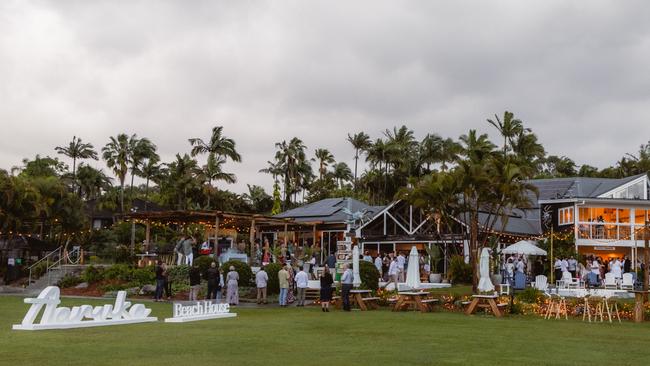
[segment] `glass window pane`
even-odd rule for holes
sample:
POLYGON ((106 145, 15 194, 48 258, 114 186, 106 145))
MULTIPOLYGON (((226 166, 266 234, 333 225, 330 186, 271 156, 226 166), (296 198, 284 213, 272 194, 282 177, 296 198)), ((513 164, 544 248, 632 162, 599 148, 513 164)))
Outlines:
POLYGON ((630 223, 630 210, 628 209, 618 209, 618 222, 621 223, 630 223))
POLYGON ((585 207, 580 207, 579 210, 579 221, 583 222, 587 222, 590 221, 591 218, 590 213, 590 209, 585 207))
POLYGON ((599 222, 617 223, 616 222, 616 209, 612 208, 593 208, 593 217, 594 221, 599 222))
POLYGON ((644 193, 645 181, 643 181, 635 184, 629 187, 628 188, 628 197, 626 198, 635 199, 643 199, 644 197, 644 193))
POLYGON ((637 209, 639 208, 635 209, 635 223, 638 224, 645 224, 646 215, 646 211, 642 209, 637 209))

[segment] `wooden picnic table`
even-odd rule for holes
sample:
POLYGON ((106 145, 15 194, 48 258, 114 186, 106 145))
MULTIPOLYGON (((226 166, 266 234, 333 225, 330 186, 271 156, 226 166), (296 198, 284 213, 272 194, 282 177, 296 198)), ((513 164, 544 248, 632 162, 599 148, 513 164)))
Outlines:
POLYGON ((423 312, 428 312, 429 308, 425 302, 424 303, 424 298, 429 296, 429 292, 398 292, 398 298, 393 310, 394 311, 406 310, 412 306, 416 310, 423 312))
POLYGON ((372 309, 377 309, 378 307, 377 300, 380 298, 370 296, 373 292, 370 290, 362 290, 356 289, 358 290, 350 290, 350 297, 352 302, 356 303, 360 310, 365 311, 372 309))
POLYGON ((503 316, 496 301, 496 299, 499 297, 495 295, 472 295, 472 300, 464 314, 469 315, 474 313, 478 307, 486 308, 490 308, 495 316, 499 318, 503 316))

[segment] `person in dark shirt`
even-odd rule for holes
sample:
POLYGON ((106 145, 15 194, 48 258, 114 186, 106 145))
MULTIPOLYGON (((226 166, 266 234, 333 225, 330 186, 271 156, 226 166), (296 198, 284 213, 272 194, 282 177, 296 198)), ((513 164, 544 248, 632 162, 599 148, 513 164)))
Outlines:
POLYGON ((163 292, 163 289, 165 285, 165 281, 163 263, 161 260, 158 260, 157 265, 155 269, 156 281, 156 288, 154 301, 157 302, 161 301, 163 292))
POLYGON ((190 285, 189 300, 194 301, 198 300, 198 295, 201 285, 201 277, 199 269, 197 265, 193 264, 189 271, 189 281, 190 285))
POLYGON ((221 300, 221 275, 217 266, 215 262, 212 262, 210 267, 207 271, 206 277, 208 284, 208 290, 207 294, 206 299, 214 299, 221 300))

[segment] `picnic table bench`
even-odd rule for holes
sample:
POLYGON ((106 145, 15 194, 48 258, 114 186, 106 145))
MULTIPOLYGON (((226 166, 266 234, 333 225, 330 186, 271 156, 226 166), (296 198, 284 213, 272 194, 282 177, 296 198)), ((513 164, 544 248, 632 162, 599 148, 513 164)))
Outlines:
POLYGON ((497 304, 496 300, 499 298, 495 295, 472 295, 472 300, 469 304, 465 312, 466 315, 470 315, 474 313, 478 308, 486 308, 491 310, 494 316, 499 318, 503 316, 501 309, 508 305, 506 304, 497 304))

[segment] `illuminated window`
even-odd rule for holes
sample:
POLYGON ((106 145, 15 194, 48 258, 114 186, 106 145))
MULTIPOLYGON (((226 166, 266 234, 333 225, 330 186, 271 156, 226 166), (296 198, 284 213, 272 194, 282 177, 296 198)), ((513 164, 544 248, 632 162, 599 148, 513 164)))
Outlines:
POLYGON ((573 216, 574 212, 573 207, 567 207, 565 208, 560 208, 558 211, 558 215, 559 225, 567 225, 572 224, 574 223, 573 216))

